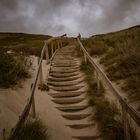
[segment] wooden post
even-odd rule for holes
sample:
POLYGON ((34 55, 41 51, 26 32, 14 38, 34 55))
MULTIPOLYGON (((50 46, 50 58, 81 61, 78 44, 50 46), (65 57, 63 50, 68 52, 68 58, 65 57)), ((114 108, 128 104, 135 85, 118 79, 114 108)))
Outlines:
POLYGON ((55 53, 56 50, 55 43, 53 46, 53 50, 55 53))
POLYGON ((97 82, 97 73, 95 69, 94 71, 94 77, 97 82))
MULTIPOLYGON (((33 95, 32 106, 32 117, 35 118, 36 117, 35 104, 35 100, 33 95)), ((31 85, 31 90, 32 92, 33 83, 31 85)))
POLYGON ((54 51, 53 47, 54 45, 52 41, 51 44, 51 58, 53 55, 54 51))
POLYGON ((5 127, 2 131, 3 139, 4 140, 6 140, 6 131, 5 127))
POLYGON ((129 125, 128 127, 129 123, 128 125, 129 121, 127 113, 124 109, 122 109, 122 113, 123 121, 124 125, 123 123, 124 127, 125 139, 128 140, 130 140, 129 125))
POLYGON ((97 72, 96 73, 96 69, 94 72, 96 83, 97 81, 97 90, 99 91, 101 87, 101 81, 97 72))
POLYGON ((58 49, 56 43, 55 45, 56 51, 58 49))
POLYGON ((99 77, 97 79, 97 89, 100 90, 101 86, 100 88, 101 85, 99 77))
POLYGON ((61 48, 59 41, 58 42, 58 48, 61 48))
POLYGON ((37 57, 37 64, 39 64, 40 58, 41 57, 37 57))
POLYGON ((58 41, 55 41, 55 45, 56 49, 58 49, 57 42, 58 41))
POLYGON ((63 42, 61 40, 61 44, 60 42, 61 45, 60 46, 62 49, 63 45, 63 42))
POLYGON ((47 44, 45 52, 46 56, 46 64, 48 64, 49 60, 49 54, 48 50, 48 46, 47 44))
POLYGON ((39 75, 39 85, 43 84, 43 76, 42 67, 42 63, 41 63, 39 75))
POLYGON ((86 65, 87 63, 87 58, 85 54, 84 53, 84 59, 86 65))
POLYGON ((35 118, 36 116, 35 104, 35 100, 33 96, 32 107, 32 117, 35 118))

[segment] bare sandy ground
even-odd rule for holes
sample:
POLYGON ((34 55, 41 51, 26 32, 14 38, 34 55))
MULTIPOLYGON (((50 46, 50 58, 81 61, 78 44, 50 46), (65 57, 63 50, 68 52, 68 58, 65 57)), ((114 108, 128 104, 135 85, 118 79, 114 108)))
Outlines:
MULTIPOLYGON (((5 89, 0 89, 0 139, 2 139, 3 131, 3 129, 5 129, 7 134, 13 127, 17 121, 27 101, 30 96, 30 89, 31 85, 34 80, 35 77, 34 76, 36 72, 37 68, 37 57, 32 56, 33 64, 30 70, 30 72, 32 76, 30 78, 26 79, 25 80, 21 82, 20 86, 17 86, 12 89, 11 88, 5 89)), ((45 62, 44 60, 43 62, 43 66, 44 68, 48 67, 45 62)), ((36 93, 41 91, 36 90, 36 93)), ((44 73, 46 73, 48 72, 46 72, 47 68, 44 73)))

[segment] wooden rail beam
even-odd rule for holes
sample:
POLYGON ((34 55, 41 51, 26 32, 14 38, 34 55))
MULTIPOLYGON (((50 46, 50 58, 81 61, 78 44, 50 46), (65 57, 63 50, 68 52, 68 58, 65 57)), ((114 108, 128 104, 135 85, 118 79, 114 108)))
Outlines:
MULTIPOLYGON (((57 40, 61 39, 59 38, 61 37, 54 37, 46 41, 45 42, 43 48, 41 52, 41 54, 38 65, 38 69, 36 74, 35 76, 35 80, 33 84, 32 83, 31 94, 28 101, 25 106, 20 116, 18 121, 17 122, 15 126, 12 130, 8 138, 8 140, 15 140, 20 131, 20 130, 27 118, 29 114, 31 106, 32 106, 33 111, 33 115, 36 116, 35 111, 35 105, 34 96, 36 87, 38 80, 39 77, 41 84, 43 80, 42 67, 42 61, 45 53, 47 61, 48 64, 49 56, 48 44, 49 44, 54 41, 57 40)), ((51 48, 52 56, 53 57, 55 53, 54 54, 53 48, 51 48)))

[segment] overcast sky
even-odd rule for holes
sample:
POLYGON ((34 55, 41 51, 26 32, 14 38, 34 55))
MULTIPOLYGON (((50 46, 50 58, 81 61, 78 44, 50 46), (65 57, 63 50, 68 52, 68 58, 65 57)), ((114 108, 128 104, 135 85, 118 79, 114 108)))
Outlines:
POLYGON ((95 34, 104 33, 117 30, 140 24, 140 0, 0 0, 0 31, 5 32, 18 32, 37 33, 41 34, 60 35, 66 33, 69 35, 74 36, 79 33, 83 36, 89 36, 95 34))

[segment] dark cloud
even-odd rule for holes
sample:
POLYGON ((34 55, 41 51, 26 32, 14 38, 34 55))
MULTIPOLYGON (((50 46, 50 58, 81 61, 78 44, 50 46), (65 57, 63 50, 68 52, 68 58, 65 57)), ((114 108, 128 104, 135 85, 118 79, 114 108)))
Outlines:
POLYGON ((139 6, 140 2, 139 0, 107 0, 109 1, 103 0, 0 0, 0 31, 13 32, 22 32, 37 33, 57 35, 67 33, 70 35, 76 35, 80 32, 82 35, 87 36, 95 34, 108 32, 125 28, 135 25, 140 23, 140 15, 139 17, 140 10, 139 6))

